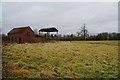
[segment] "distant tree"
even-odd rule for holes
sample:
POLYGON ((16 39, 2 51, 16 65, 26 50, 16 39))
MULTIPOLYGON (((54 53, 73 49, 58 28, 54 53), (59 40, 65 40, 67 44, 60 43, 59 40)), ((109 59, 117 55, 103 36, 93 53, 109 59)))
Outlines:
POLYGON ((85 40, 89 35, 86 25, 87 24, 83 24, 83 25, 80 30, 80 31, 77 32, 78 37, 80 37, 85 40))
POLYGON ((80 32, 78 30, 77 34, 78 38, 80 36, 80 32))
POLYGON ((119 39, 119 35, 120 33, 116 33, 114 32, 109 35, 111 35, 110 38, 112 40, 118 40, 119 39))
POLYGON ((72 35, 71 33, 70 37, 74 37, 73 33, 72 35))
POLYGON ((60 33, 58 36, 59 38, 63 36, 61 35, 60 33))
POLYGON ((104 33, 100 33, 97 35, 97 39, 100 40, 109 40, 109 33, 107 32, 102 32, 104 33))

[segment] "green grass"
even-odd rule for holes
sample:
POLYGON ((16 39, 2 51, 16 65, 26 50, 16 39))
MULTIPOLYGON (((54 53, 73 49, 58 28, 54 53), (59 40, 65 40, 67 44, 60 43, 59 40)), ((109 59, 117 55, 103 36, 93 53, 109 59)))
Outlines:
POLYGON ((117 78, 118 76, 118 41, 70 41, 64 42, 66 41, 60 41, 62 42, 48 43, 43 43, 23 44, 8 44, 7 46, 3 46, 3 75, 4 79, 6 77, 11 78, 9 77, 16 78, 85 78, 83 77, 88 78, 117 78))
POLYGON ((119 42, 120 44, 120 41, 73 41, 75 42, 88 43, 95 44, 99 44, 112 45, 118 45, 119 42))

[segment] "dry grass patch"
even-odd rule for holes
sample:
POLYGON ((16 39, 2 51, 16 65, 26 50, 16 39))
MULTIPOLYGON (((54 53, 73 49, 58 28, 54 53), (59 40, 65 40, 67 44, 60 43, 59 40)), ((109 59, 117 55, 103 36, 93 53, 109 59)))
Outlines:
POLYGON ((118 45, 117 41, 110 42, 106 41, 97 42, 91 41, 84 41, 86 42, 78 41, 71 41, 66 42, 62 41, 61 42, 47 43, 43 43, 23 44, 12 44, 5 46, 3 46, 3 69, 4 67, 3 73, 3 77, 15 77, 19 78, 23 77, 28 78, 54 78, 52 77, 58 78, 56 77, 65 78, 85 78, 83 77, 90 78, 96 78, 94 77, 101 78, 114 78, 118 77, 118 45))

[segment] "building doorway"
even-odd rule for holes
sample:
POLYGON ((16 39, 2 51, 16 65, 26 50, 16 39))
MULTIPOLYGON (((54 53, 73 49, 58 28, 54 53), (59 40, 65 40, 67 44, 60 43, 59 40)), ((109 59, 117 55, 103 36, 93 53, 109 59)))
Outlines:
POLYGON ((18 43, 21 43, 22 38, 20 36, 19 39, 18 43))

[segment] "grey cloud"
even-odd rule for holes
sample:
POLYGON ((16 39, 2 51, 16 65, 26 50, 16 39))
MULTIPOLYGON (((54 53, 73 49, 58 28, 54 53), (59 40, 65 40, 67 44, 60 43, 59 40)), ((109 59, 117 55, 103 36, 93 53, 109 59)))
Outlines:
POLYGON ((73 33, 75 34, 82 25, 84 23, 88 24, 87 25, 88 30, 92 33, 103 32, 105 31, 110 32, 117 32, 118 28, 117 21, 118 20, 117 3, 113 2, 113 3, 108 2, 100 3, 96 3, 92 2, 88 3, 81 2, 79 3, 3 3, 3 33, 6 33, 14 27, 25 26, 29 25, 34 29, 38 29, 46 27, 54 26, 58 28, 60 33, 63 34, 68 34, 73 33))

